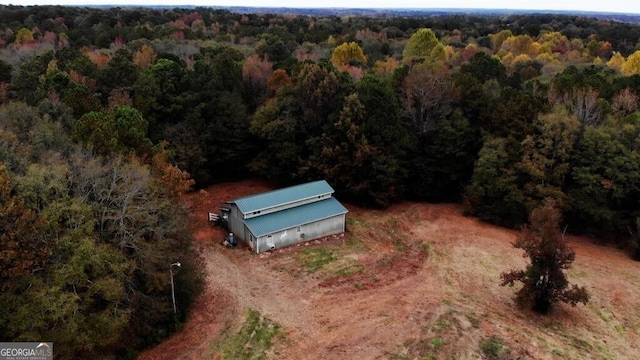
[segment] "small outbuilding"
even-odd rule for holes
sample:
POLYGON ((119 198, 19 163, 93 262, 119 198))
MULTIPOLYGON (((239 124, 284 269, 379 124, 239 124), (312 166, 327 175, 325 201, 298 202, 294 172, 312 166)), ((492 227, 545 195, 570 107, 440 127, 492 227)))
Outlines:
POLYGON ((334 190, 326 181, 321 180, 280 189, 264 193, 239 198, 228 202, 222 209, 222 215, 230 231, 239 239, 245 242, 257 253, 263 252, 335 234, 344 233, 347 209, 338 200, 333 197, 334 190))

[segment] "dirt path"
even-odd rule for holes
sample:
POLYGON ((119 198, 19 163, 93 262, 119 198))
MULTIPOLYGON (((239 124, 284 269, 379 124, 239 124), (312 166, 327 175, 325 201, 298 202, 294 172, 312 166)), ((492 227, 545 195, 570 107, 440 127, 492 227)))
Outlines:
POLYGON ((621 250, 596 245, 583 238, 569 237, 577 259, 569 273, 570 281, 587 287, 593 296, 589 305, 579 307, 561 306, 548 318, 517 310, 512 303, 513 288, 499 287, 499 273, 514 268, 521 268, 526 264, 519 251, 511 247, 515 232, 488 225, 462 215, 459 206, 405 203, 384 211, 371 211, 349 206, 349 235, 256 256, 246 249, 227 249, 218 245, 223 233, 207 225, 206 214, 225 200, 269 189, 264 184, 253 182, 215 185, 207 194, 192 194, 185 201, 194 213, 193 224, 196 244, 206 263, 207 289, 195 306, 183 330, 158 346, 142 354, 139 359, 207 359, 216 351, 209 346, 225 328, 238 326, 245 311, 250 308, 283 326, 286 332, 286 344, 277 345, 270 357, 276 359, 407 359, 431 357, 437 358, 476 359, 483 355, 483 345, 492 336, 499 341, 506 358, 555 359, 634 359, 640 346, 640 263, 631 261, 621 250), (344 263, 357 263, 363 270, 350 276, 334 276, 332 271, 307 272, 295 261, 307 247, 331 248, 344 263))

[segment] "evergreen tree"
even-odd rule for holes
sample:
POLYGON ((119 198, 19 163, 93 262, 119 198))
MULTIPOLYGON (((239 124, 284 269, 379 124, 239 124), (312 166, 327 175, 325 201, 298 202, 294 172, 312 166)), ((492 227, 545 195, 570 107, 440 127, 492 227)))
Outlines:
POLYGON ((525 251, 524 256, 530 258, 530 263, 525 270, 514 270, 501 274, 502 286, 508 285, 512 287, 517 280, 523 283, 522 289, 517 291, 515 301, 521 307, 529 306, 535 311, 547 314, 558 301, 566 302, 574 306, 579 303, 586 304, 589 300, 589 295, 586 289, 575 285, 569 286, 564 270, 569 269, 575 258, 575 252, 569 247, 564 238, 564 234, 560 232, 560 225, 561 215, 559 211, 551 201, 547 201, 543 206, 532 211, 528 224, 523 227, 513 246, 525 251))

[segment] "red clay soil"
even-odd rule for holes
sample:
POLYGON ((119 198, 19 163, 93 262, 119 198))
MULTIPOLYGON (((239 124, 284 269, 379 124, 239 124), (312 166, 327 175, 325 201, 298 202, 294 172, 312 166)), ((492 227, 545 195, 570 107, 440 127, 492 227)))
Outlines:
POLYGON ((484 346, 489 338, 498 341, 502 347, 500 358, 549 359, 635 359, 640 345, 640 263, 634 262, 621 250, 597 245, 584 238, 568 237, 569 242, 576 252, 574 267, 568 271, 570 282, 586 286, 592 296, 589 305, 574 307, 560 305, 549 317, 518 310, 512 302, 514 288, 499 286, 499 273, 526 265, 520 251, 511 247, 517 233, 464 217, 458 205, 409 203, 397 204, 383 211, 362 209, 348 204, 348 233, 344 236, 334 236, 256 256, 245 247, 230 250, 221 246, 223 231, 208 224, 207 214, 227 200, 268 190, 268 185, 255 180, 217 185, 185 196, 184 203, 191 211, 194 243, 200 254, 207 278, 205 290, 191 310, 184 328, 159 345, 142 353, 138 359, 216 359, 216 350, 210 346, 225 329, 238 327, 247 309, 254 309, 282 326, 286 333, 286 341, 278 344, 266 357, 270 359, 408 359, 420 358, 475 359, 490 356, 484 346), (337 258, 335 267, 311 273, 299 261, 308 249, 330 249, 337 258), (340 266, 358 269, 348 273, 335 271, 340 266))

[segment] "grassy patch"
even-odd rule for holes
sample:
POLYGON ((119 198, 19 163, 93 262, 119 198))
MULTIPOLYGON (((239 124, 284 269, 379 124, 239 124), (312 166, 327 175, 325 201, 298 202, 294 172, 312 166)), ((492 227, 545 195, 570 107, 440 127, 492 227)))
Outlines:
POLYGON ((452 325, 447 316, 444 316, 449 315, 447 314, 444 315, 439 317, 436 323, 432 326, 432 330, 436 332, 440 332, 452 328, 452 325))
POLYGON ((364 222, 359 219, 352 216, 348 216, 347 219, 347 226, 360 226, 364 225, 364 222))
POLYGON ((425 254, 426 255, 430 255, 434 244, 432 241, 431 241, 424 243, 424 242, 420 244, 419 249, 420 247, 421 252, 425 254))
POLYGON ((321 247, 315 247, 313 248, 306 248, 297 254, 296 260, 300 266, 306 269, 308 273, 312 273, 317 271, 326 265, 336 260, 336 257, 333 252, 329 249, 321 247))
POLYGON ((571 273, 571 276, 575 278, 584 278, 588 277, 588 275, 585 271, 581 270, 579 271, 575 271, 571 273))
POLYGON ((435 349, 443 345, 444 341, 441 337, 434 337, 429 340, 431 346, 435 349))
POLYGON ((214 350, 214 354, 213 358, 224 360, 253 360, 266 359, 267 351, 272 348, 276 339, 284 340, 284 334, 280 325, 260 315, 260 313, 254 310, 249 310, 243 323, 240 329, 237 333, 224 335, 219 339, 213 342, 211 346, 214 350))
POLYGON ((354 261, 348 263, 340 266, 334 271, 336 275, 341 276, 347 277, 356 274, 362 274, 365 270, 365 269, 364 265, 354 261))
POLYGON ((599 308, 595 305, 588 305, 597 316, 603 321, 608 324, 613 321, 615 320, 615 318, 613 314, 609 311, 604 311, 599 308))
POLYGON ((401 351, 392 358, 407 360, 420 359, 451 359, 468 358, 470 350, 469 346, 475 346, 478 337, 478 331, 476 327, 480 327, 480 321, 477 317, 451 309, 444 307, 442 312, 435 318, 428 316, 428 322, 422 329, 415 340, 409 340, 403 343, 401 351))
POLYGON ((575 348, 586 352, 590 352, 594 349, 593 348, 588 342, 573 335, 565 333, 560 334, 566 339, 569 340, 570 344, 575 348))
POLYGON ((479 345, 481 351, 484 356, 489 359, 498 359, 502 357, 506 349, 504 345, 502 340, 496 336, 492 336, 482 340, 479 345))
POLYGON ((400 229, 400 225, 397 219, 390 219, 384 227, 389 229, 387 230, 393 245, 396 250, 401 252, 406 250, 406 245, 405 241, 407 236, 400 229))

